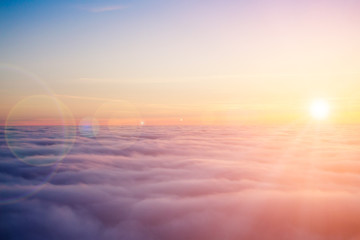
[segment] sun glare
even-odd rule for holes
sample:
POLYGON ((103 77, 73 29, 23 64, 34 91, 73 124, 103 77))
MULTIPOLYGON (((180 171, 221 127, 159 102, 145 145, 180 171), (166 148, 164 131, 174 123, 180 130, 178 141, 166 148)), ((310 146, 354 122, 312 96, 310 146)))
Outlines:
POLYGON ((330 108, 328 102, 322 99, 318 99, 314 101, 313 101, 310 107, 310 112, 312 117, 318 120, 322 120, 327 118, 329 114, 330 108))

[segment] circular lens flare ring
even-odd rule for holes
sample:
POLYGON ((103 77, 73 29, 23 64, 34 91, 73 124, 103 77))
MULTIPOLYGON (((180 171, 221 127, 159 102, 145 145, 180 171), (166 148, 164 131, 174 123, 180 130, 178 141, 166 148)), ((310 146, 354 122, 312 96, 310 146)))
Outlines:
POLYGON ((28 165, 37 166, 47 166, 56 164, 64 158, 70 150, 75 140, 76 130, 73 126, 75 122, 69 109, 57 99, 55 97, 46 95, 34 95, 21 100, 12 108, 7 117, 5 125, 5 140, 10 151, 20 160, 28 165))

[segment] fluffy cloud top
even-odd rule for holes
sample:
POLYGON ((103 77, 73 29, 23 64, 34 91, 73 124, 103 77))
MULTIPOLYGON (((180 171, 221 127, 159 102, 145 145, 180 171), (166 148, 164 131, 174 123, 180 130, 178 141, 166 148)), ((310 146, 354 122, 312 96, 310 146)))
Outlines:
MULTIPOLYGON (((140 133, 133 135, 121 128, 114 132, 99 134, 97 138, 77 137, 75 144, 62 162, 51 166, 33 166, 15 158, 8 148, 4 139, 4 131, 0 132, 0 198, 0 236, 4 239, 41 239, 168 240, 186 240, 291 239, 360 239, 360 197, 359 128, 354 126, 340 126, 322 129, 299 126, 267 127, 144 127, 140 133)), ((42 136, 42 138, 26 138, 26 147, 31 150, 22 152, 27 157, 38 158, 50 156, 57 146, 61 147, 61 140, 42 136)), ((18 138, 22 137, 20 128, 18 138)))

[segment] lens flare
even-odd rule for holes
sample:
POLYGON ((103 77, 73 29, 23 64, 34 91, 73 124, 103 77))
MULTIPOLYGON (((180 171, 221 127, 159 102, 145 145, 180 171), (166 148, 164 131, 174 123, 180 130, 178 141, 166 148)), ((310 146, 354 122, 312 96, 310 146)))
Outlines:
POLYGON ((127 101, 120 100, 118 101, 112 101, 104 103, 100 108, 96 111, 95 116, 99 123, 99 129, 96 138, 104 147, 113 147, 114 141, 109 141, 109 137, 117 136, 118 141, 116 141, 116 149, 119 150, 125 149, 130 147, 138 140, 138 136, 141 134, 143 126, 140 122, 143 122, 141 115, 135 106, 127 101))
POLYGON ((20 160, 29 165, 38 166, 45 166, 52 165, 62 160, 71 148, 75 138, 76 132, 74 128, 74 121, 70 112, 64 105, 55 98, 51 96, 41 95, 28 97, 22 100, 15 105, 10 112, 7 118, 5 126, 5 137, 8 147, 15 156, 20 160), (19 134, 19 129, 21 129, 22 134, 19 134))
POLYGON ((36 176, 36 184, 32 184, 21 189, 15 188, 11 185, 5 184, 0 189, 0 205, 16 203, 34 195, 44 187, 55 174, 61 160, 69 150, 75 138, 75 132, 73 128, 67 125, 72 125, 72 116, 65 106, 53 97, 55 95, 48 86, 35 74, 17 66, 6 64, 0 64, 0 73, 7 80, 1 83, 3 88, 13 92, 29 93, 28 96, 19 101, 17 96, 9 100, 9 107, 7 117, 3 123, 4 127, 0 129, 0 134, 4 137, 0 144, 5 154, 2 162, 10 162, 18 168, 24 168, 29 176, 36 176), (45 114, 48 110, 53 115, 50 117, 45 114), (19 161, 15 161, 10 155, 14 155, 19 161), (41 128, 41 124, 47 125, 41 128))
POLYGON ((95 118, 89 117, 85 117, 87 118, 83 118, 79 123, 78 129, 79 129, 80 136, 91 138, 95 138, 99 131, 99 123, 95 118))
MULTIPOLYGON (((20 168, 27 168, 28 172, 37 176, 37 184, 27 187, 25 191, 11 191, 11 195, 5 195, 0 191, 0 205, 15 203, 34 195, 46 185, 55 174, 60 162, 64 158, 71 148, 75 139, 76 129, 72 126, 73 122, 72 115, 63 104, 51 96, 40 95, 26 98, 16 104, 9 113, 5 125, 3 132, 7 147, 7 151, 10 151, 21 162, 15 163, 20 168), (30 118, 28 115, 24 116, 28 112, 32 113, 30 118), (46 110, 46 114, 41 112, 46 110), (42 126, 36 124, 46 124, 42 126)), ((4 161, 11 161, 11 158, 4 161)), ((3 190, 10 187, 6 186, 3 190)))

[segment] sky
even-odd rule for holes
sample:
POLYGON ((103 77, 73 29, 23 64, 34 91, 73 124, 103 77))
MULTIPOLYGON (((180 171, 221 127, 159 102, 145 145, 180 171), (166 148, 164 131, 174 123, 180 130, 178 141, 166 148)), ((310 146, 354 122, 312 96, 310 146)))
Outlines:
POLYGON ((322 98, 328 101, 332 109, 329 120, 335 122, 356 123, 360 121, 358 89, 359 89, 360 35, 358 11, 360 7, 358 1, 287 1, 283 0, 267 1, 161 1, 0 1, 0 124, 57 124, 66 118, 66 122, 77 123, 88 118, 95 118, 101 123, 119 115, 126 120, 120 122, 143 122, 150 125, 195 124, 234 124, 286 122, 303 121, 308 119, 308 107, 313 99, 322 98), (53 102, 52 112, 40 103, 33 110, 34 102, 53 102), (120 114, 117 109, 128 109, 120 114))

